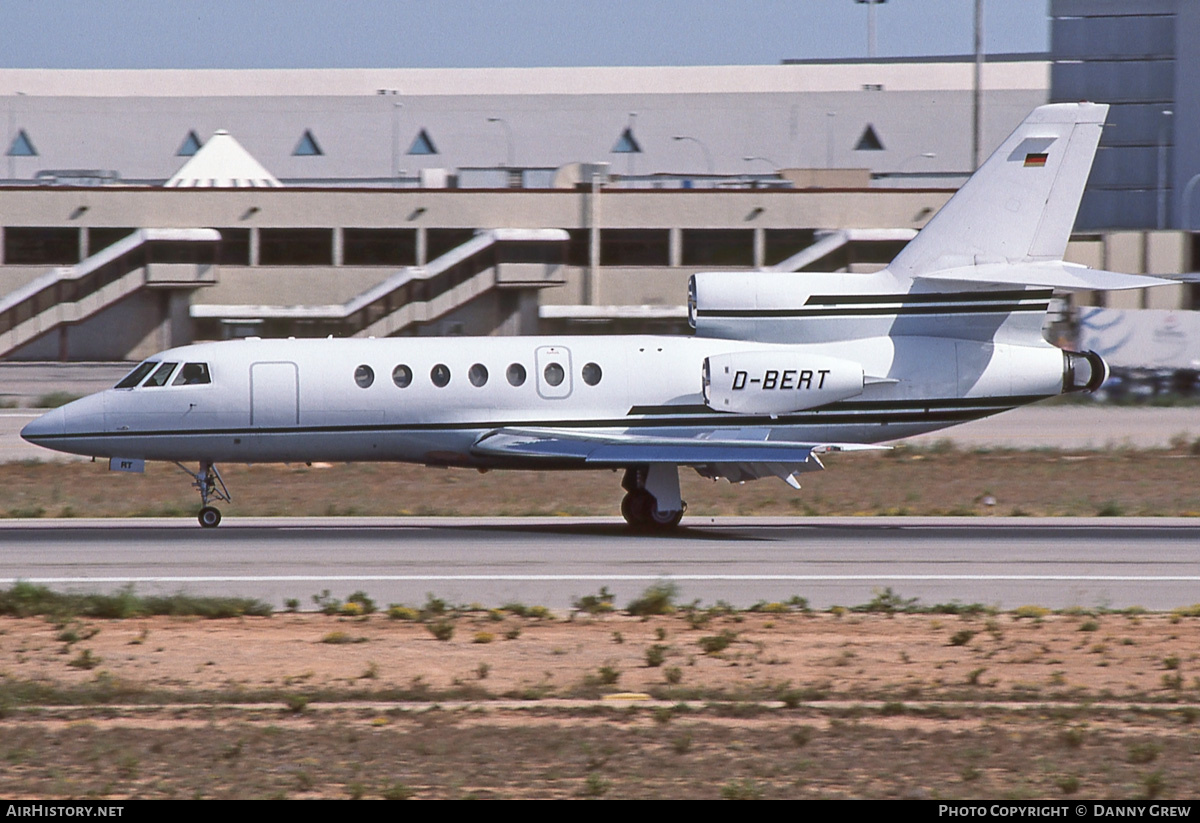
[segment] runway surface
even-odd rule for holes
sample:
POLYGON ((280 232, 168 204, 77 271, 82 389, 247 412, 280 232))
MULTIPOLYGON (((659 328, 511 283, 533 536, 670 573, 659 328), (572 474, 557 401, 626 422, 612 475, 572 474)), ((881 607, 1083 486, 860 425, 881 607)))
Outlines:
POLYGON ((338 599, 362 589, 379 603, 423 604, 428 592, 455 603, 476 603, 490 607, 515 602, 566 610, 575 598, 607 586, 621 608, 653 583, 667 579, 679 587, 678 602, 723 600, 739 607, 801 595, 815 607, 865 604, 884 586, 927 605, 955 600, 1011 608, 1025 604, 1121 608, 1137 605, 1160 611, 1200 601, 1200 519, 1152 518, 694 518, 674 536, 634 537, 612 518, 542 518, 270 519, 228 518, 217 530, 202 530, 191 520, 74 520, 0 521, 0 587, 23 579, 61 590, 109 592, 132 583, 137 592, 251 596, 280 607, 290 597, 311 608, 311 596, 328 588, 338 599))

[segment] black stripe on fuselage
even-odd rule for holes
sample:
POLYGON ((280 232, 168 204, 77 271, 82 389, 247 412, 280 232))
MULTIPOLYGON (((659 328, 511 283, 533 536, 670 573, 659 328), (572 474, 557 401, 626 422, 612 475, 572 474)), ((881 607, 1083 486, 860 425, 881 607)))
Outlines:
POLYGON ((803 318, 826 317, 897 316, 971 314, 1044 313, 1048 308, 1047 302, 1032 304, 1009 303, 1005 304, 959 304, 943 306, 906 306, 858 307, 819 309, 800 308, 791 309, 696 310, 697 318, 803 318))
POLYGON ((805 305, 823 305, 899 303, 904 304, 933 303, 989 303, 1034 300, 1048 300, 1052 295, 1052 290, 1017 290, 973 292, 882 294, 812 295, 807 298, 805 305))
POLYGON ((1046 312, 1053 290, 1009 290, 1005 291, 897 294, 810 295, 802 308, 711 309, 697 308, 696 317, 724 318, 773 318, 913 315, 1046 312))
MULTIPOLYGON (((881 411, 898 411, 922 409, 926 410, 956 408, 986 408, 1007 409, 1045 399, 1043 395, 964 398, 940 398, 864 401, 839 401, 812 411, 816 412, 881 411)), ((627 415, 696 415, 711 414, 715 411, 702 404, 675 405, 632 406, 627 415)))
POLYGON ((78 439, 109 439, 117 441, 143 437, 218 436, 252 436, 274 434, 396 433, 514 428, 626 428, 653 429, 707 426, 724 427, 742 427, 750 425, 790 426, 920 424, 964 422, 1008 410, 1041 397, 1029 398, 994 398, 993 405, 983 406, 964 401, 967 408, 935 408, 941 401, 910 401, 909 409, 817 411, 778 416, 733 414, 708 411, 707 415, 691 414, 636 418, 450 422, 434 423, 271 427, 267 428, 235 427, 207 429, 169 429, 144 431, 92 432, 37 436, 32 442, 51 442, 78 439))

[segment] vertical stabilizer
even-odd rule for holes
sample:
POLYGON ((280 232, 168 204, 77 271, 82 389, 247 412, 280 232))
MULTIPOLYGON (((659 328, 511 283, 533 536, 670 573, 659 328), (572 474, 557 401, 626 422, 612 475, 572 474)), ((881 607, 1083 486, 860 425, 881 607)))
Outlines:
POLYGON ((1108 108, 1101 103, 1048 104, 1034 110, 892 262, 888 269, 897 276, 915 277, 939 270, 989 264, 1062 260, 1097 147, 1108 108))

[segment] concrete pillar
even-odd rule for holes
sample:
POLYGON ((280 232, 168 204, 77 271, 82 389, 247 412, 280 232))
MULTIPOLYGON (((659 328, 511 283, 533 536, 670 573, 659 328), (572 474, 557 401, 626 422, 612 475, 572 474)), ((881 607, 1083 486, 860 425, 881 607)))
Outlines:
POLYGON ((538 308, 540 303, 537 290, 533 289, 521 289, 516 292, 519 305, 517 312, 519 319, 519 328, 516 333, 523 335, 535 335, 540 333, 538 308))
POLYGON ((669 254, 668 265, 672 267, 678 267, 682 265, 682 229, 678 227, 673 227, 669 229, 669 236, 668 240, 669 246, 668 252, 669 254))
POLYGON ((427 229, 423 226, 416 227, 416 265, 423 266, 427 263, 428 246, 427 237, 427 229))
POLYGON ((344 235, 342 226, 337 226, 332 228, 332 265, 335 267, 341 267, 344 263, 344 235))
POLYGON ((765 229, 762 227, 757 227, 753 229, 753 265, 757 268, 763 268, 765 264, 766 251, 765 234, 765 229))
POLYGON ((167 313, 169 347, 181 346, 191 344, 194 340, 194 336, 190 311, 192 291, 183 289, 175 290, 166 291, 168 300, 166 309, 167 313))
POLYGON ((601 189, 599 176, 593 173, 590 183, 590 190, 587 195, 586 224, 589 231, 588 264, 582 298, 583 304, 592 305, 598 304, 599 294, 599 273, 601 261, 600 201, 601 189))
POLYGON ((256 267, 260 265, 260 230, 256 227, 249 228, 249 266, 256 267))
POLYGON ((83 227, 79 227, 77 240, 78 244, 78 256, 80 261, 85 260, 89 255, 89 243, 88 230, 83 227))

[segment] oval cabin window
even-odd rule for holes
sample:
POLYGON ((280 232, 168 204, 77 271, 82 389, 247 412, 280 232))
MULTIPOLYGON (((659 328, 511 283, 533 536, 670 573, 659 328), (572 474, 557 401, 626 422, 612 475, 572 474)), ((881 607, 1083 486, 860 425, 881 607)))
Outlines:
POLYGON ((565 372, 563 368, 560 364, 552 362, 547 365, 544 370, 544 378, 549 385, 555 387, 561 385, 565 377, 565 372))
POLYGON ((431 380, 436 387, 445 387, 450 382, 451 374, 448 366, 441 364, 437 364, 432 369, 430 374, 431 380))
POLYGON ((354 380, 358 386, 365 389, 371 386, 374 380, 374 373, 371 367, 364 364, 357 367, 354 373, 354 380))

